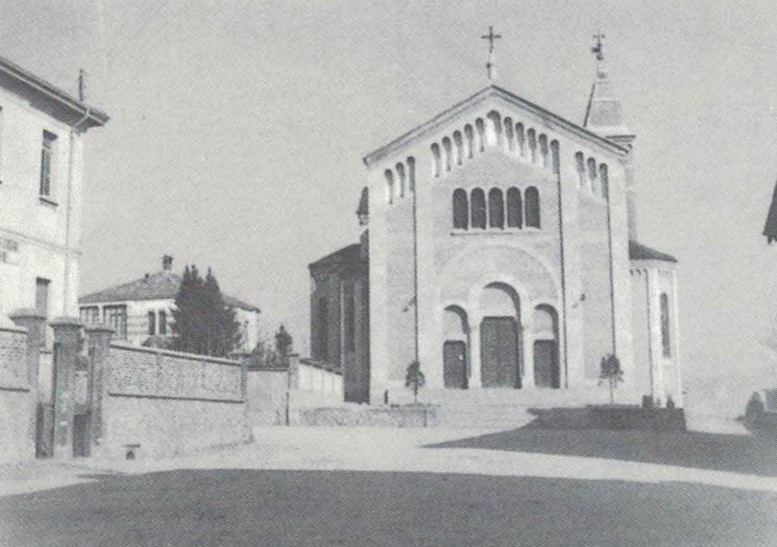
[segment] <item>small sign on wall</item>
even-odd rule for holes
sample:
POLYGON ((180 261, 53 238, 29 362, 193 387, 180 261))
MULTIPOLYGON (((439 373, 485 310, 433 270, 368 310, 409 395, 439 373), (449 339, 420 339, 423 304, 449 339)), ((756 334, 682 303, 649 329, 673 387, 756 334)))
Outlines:
POLYGON ((18 260, 19 250, 18 252, 19 245, 18 241, 8 238, 4 238, 0 237, 0 263, 11 264, 15 265, 19 263, 18 260))

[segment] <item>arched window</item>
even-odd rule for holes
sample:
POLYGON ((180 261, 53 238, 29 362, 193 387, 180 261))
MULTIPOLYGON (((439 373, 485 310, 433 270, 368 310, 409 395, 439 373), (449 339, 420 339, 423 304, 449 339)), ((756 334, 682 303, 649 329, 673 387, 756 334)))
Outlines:
POLYGON ((454 229, 468 229, 468 218, 469 214, 468 199, 466 191, 462 189, 456 189, 453 194, 452 199, 453 221, 453 225, 454 229))
POLYGON ((522 228, 523 222, 523 210, 521 194, 520 190, 515 187, 511 187, 506 191, 507 219, 507 226, 513 228, 522 228))
POLYGON ((536 134, 534 129, 528 129, 527 136, 530 160, 533 164, 537 162, 537 149, 536 134))
POLYGON ((474 145, 474 134, 473 129, 471 125, 467 124, 464 129, 466 148, 466 159, 473 159, 474 145))
POLYGON ((410 192, 415 192, 415 160, 412 156, 407 158, 406 162, 408 167, 408 186, 410 192))
POLYGON ((599 178, 601 185, 601 194, 604 199, 609 199, 609 189, 608 172, 608 168, 606 164, 602 163, 599 167, 599 178))
POLYGON ((589 158, 587 162, 588 170, 588 183, 589 189, 593 192, 597 191, 596 185, 597 177, 597 171, 596 162, 594 158, 589 158))
POLYGON ((394 191, 394 182, 393 173, 390 169, 386 169, 385 172, 386 184, 387 184, 386 188, 387 200, 389 204, 393 203, 394 191))
POLYGON ((464 156, 463 141, 462 137, 461 132, 457 130, 453 134, 453 138, 455 149, 455 162, 458 166, 462 164, 462 160, 464 156))
POLYGON ((551 151, 552 170, 556 175, 560 175, 560 148, 558 140, 553 140, 550 145, 551 151))
POLYGON ((526 221, 526 226, 529 227, 540 228, 541 225, 540 220, 540 210, 539 193, 536 187, 533 186, 526 189, 525 194, 525 203, 526 211, 525 215, 526 221))
POLYGON ((514 128, 511 117, 505 117, 504 122, 504 127, 506 146, 506 151, 512 151, 515 149, 514 134, 514 128))
POLYGON ((471 191, 471 224, 472 228, 486 229, 486 211, 485 194, 483 190, 479 188, 477 188, 471 191))
POLYGON ((522 123, 517 123, 515 128, 515 132, 516 142, 518 154, 522 157, 526 157, 526 149, 525 140, 524 127, 522 123))
POLYGON ((584 156, 582 152, 576 152, 575 157, 578 175, 578 188, 583 188, 586 186, 586 182, 585 163, 584 156))
POLYGON ((496 188, 492 188, 489 193, 489 211, 488 209, 489 225, 492 228, 504 228, 504 199, 502 190, 496 188))
POLYGON ((439 177, 441 173, 441 165, 442 167, 441 158, 440 146, 436 143, 431 144, 432 162, 432 171, 433 177, 439 177))
POLYGON ((450 172, 452 165, 452 147, 450 139, 448 137, 444 137, 442 141, 443 146, 445 170, 450 172))
POLYGON ((496 147, 501 147, 502 143, 502 130, 501 117, 499 113, 495 111, 490 111, 487 116, 488 123, 487 130, 487 143, 489 147, 498 146, 496 147))
POLYGON ((484 123, 482 119, 478 118, 475 123, 477 134, 477 148, 480 152, 484 151, 485 147, 485 127, 484 123))
POLYGON ((156 335, 156 313, 153 311, 148 311, 148 336, 152 336, 156 335))
POLYGON ((550 168, 549 154, 549 150, 548 146, 547 137, 544 133, 539 138, 539 144, 541 160, 541 166, 544 168, 550 168))
POLYGON ((670 358, 671 356, 670 321, 669 312, 669 301, 668 296, 665 292, 660 295, 661 332, 662 352, 664 358, 670 358))
POLYGON ((396 164, 395 168, 397 173, 397 188, 396 188, 399 197, 404 197, 405 193, 406 178, 404 165, 401 162, 396 164))

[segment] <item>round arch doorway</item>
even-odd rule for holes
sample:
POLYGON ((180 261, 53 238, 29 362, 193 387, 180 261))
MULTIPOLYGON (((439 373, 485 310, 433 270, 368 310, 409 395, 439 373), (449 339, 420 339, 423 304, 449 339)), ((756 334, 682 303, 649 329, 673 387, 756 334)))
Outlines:
POLYGON ((444 312, 444 325, 445 339, 443 345, 443 375, 445 388, 452 389, 467 389, 469 372, 468 360, 469 342, 469 328, 466 313, 461 307, 453 305, 446 308, 444 312))
POLYGON ((533 349, 534 361, 534 374, 536 387, 561 388, 561 380, 558 341, 558 319, 556 311, 552 306, 541 304, 535 308, 533 317, 534 339, 533 349))
POLYGON ((481 381, 484 388, 500 387, 511 388, 520 388, 522 384, 521 378, 522 374, 521 367, 522 356, 521 337, 520 303, 519 296, 513 288, 503 283, 491 283, 485 287, 481 296, 480 305, 483 319, 480 326, 481 362, 481 381))

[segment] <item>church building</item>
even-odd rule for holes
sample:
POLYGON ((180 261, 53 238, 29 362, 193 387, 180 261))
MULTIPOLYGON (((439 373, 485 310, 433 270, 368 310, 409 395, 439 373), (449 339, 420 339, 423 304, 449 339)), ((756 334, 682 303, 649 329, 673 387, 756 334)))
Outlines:
POLYGON ((425 378, 424 397, 431 401, 497 391, 516 402, 546 400, 568 405, 600 402, 607 389, 600 386, 601 360, 611 354, 619 358, 623 374, 615 395, 618 403, 682 404, 678 332, 676 259, 639 243, 636 231, 635 136, 626 124, 606 70, 600 41, 594 49, 599 63, 582 125, 572 122, 493 84, 364 157, 368 177, 357 214, 365 230, 360 242, 311 263, 311 358, 341 368, 346 401, 377 403, 407 401, 406 370, 417 359, 425 378))

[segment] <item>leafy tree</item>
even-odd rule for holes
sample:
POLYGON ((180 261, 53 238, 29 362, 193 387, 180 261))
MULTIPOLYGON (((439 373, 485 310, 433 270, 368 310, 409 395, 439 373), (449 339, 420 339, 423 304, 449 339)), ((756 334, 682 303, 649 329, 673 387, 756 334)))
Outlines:
POLYGON ((279 330, 275 336, 275 350, 282 367, 289 367, 289 355, 290 355, 293 342, 291 335, 286 331, 285 327, 281 324, 279 330))
POLYGON ((417 403, 417 400, 419 389, 425 385, 425 378, 423 373, 420 369, 420 363, 417 361, 413 361, 407 368, 405 382, 405 386, 413 390, 414 399, 414 403, 417 403))
POLYGON ((172 327, 175 349, 185 352, 222 357, 227 356, 239 343, 240 332, 239 325, 235 319, 235 311, 226 305, 215 277, 209 268, 206 278, 202 279, 195 265, 185 267, 181 285, 175 300, 175 306, 172 311, 174 321, 172 327))
POLYGON ((604 356, 601 361, 600 366, 599 386, 604 382, 607 382, 610 394, 610 403, 614 404, 614 391, 618 383, 622 382, 623 370, 622 372, 620 361, 616 355, 611 353, 604 356))

